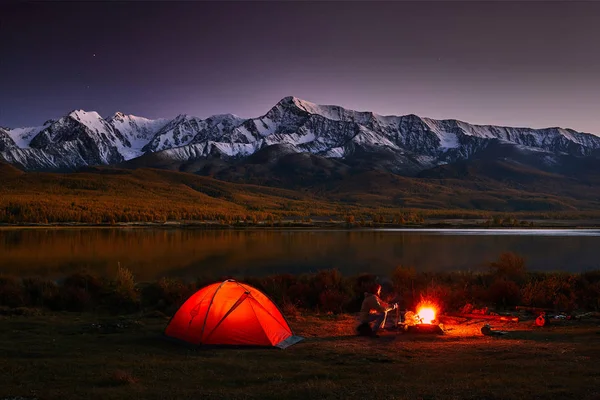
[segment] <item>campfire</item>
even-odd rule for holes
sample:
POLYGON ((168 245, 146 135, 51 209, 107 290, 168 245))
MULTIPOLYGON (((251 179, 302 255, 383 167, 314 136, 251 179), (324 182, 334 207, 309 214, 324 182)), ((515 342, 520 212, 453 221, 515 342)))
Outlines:
POLYGON ((405 312, 403 327, 406 332, 417 333, 432 333, 443 334, 443 327, 437 322, 437 307, 433 304, 429 302, 423 302, 417 306, 417 314, 411 311, 405 312))
POLYGON ((436 319, 436 312, 434 307, 430 306, 423 306, 419 308, 418 309, 417 316, 421 324, 433 324, 436 319))

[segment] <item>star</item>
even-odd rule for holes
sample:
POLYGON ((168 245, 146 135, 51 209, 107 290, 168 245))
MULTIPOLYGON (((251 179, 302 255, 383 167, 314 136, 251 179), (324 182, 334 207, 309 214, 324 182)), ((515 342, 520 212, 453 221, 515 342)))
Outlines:
POLYGON ((97 55, 94 53, 93 56, 94 57, 97 55))

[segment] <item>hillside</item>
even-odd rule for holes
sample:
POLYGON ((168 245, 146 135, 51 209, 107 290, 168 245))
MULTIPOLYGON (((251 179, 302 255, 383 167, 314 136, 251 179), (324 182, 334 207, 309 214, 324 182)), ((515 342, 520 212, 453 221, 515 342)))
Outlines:
POLYGON ((139 221, 146 222, 172 220, 209 220, 241 218, 254 215, 265 220, 270 212, 288 212, 305 215, 311 209, 319 212, 332 213, 336 211, 333 205, 313 198, 309 195, 292 191, 223 182, 209 178, 182 173, 145 169, 135 171, 103 168, 92 168, 81 172, 66 174, 40 173, 26 173, 18 176, 11 172, 2 176, 3 183, 0 188, 0 222, 67 222, 100 223, 139 221))
MULTIPOLYGON (((547 217, 594 217, 600 207, 600 185, 588 185, 575 181, 566 186, 564 177, 547 174, 536 175, 532 181, 520 183, 523 175, 517 172, 512 182, 508 173, 506 183, 478 176, 479 167, 437 171, 435 176, 419 178, 403 177, 388 173, 375 171, 342 174, 338 177, 322 181, 304 188, 298 187, 290 189, 224 181, 205 176, 173 171, 154 169, 122 169, 103 167, 91 167, 71 173, 22 172, 10 166, 0 164, 0 223, 67 223, 163 222, 168 220, 219 221, 226 223, 241 220, 273 222, 285 217, 302 218, 345 219, 348 215, 369 220, 380 215, 391 221, 400 220, 403 213, 413 215, 418 210, 422 216, 454 216, 469 215, 488 219, 494 214, 506 213, 547 217)), ((494 165, 509 170, 513 167, 505 165, 494 165)))

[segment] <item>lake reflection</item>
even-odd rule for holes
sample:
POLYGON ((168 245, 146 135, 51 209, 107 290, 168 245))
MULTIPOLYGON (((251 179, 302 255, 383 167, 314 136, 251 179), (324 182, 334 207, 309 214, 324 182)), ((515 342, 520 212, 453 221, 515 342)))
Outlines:
POLYGON ((218 230, 129 228, 125 229, 96 228, 66 229, 0 229, 0 272, 24 276, 37 275, 56 277, 84 268, 91 269, 102 275, 112 275, 119 264, 132 270, 138 280, 150 280, 162 276, 177 276, 192 278, 200 276, 245 275, 264 275, 272 273, 301 273, 327 268, 337 268, 346 274, 365 272, 388 275, 397 265, 412 266, 422 271, 459 270, 478 270, 507 250, 525 256, 529 270, 549 271, 553 270, 580 271, 600 268, 600 231, 590 230, 351 230, 218 230))

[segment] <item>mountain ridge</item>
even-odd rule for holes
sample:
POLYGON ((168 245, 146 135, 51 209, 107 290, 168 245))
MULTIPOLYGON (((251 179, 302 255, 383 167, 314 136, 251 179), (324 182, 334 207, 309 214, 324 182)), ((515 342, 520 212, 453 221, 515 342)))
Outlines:
POLYGON ((402 175, 414 175, 429 169, 471 159, 496 142, 505 143, 527 153, 541 152, 547 155, 548 168, 566 155, 577 157, 597 157, 600 153, 600 137, 566 128, 553 127, 540 129, 471 124, 457 119, 438 120, 411 114, 400 116, 382 115, 369 111, 354 111, 335 105, 320 105, 287 95, 264 114, 255 118, 243 118, 230 114, 215 115, 204 119, 183 114, 171 119, 151 119, 117 112, 105 119, 93 111, 75 110, 56 120, 48 120, 43 127, 0 129, 0 158, 25 170, 73 170, 81 167, 97 165, 121 165, 137 158, 152 159, 148 154, 155 154, 159 159, 188 164, 212 158, 219 158, 230 163, 236 163, 270 146, 285 145, 294 152, 311 154, 318 157, 340 160, 350 165, 379 169, 402 175))

